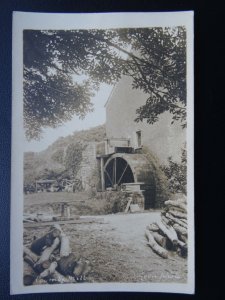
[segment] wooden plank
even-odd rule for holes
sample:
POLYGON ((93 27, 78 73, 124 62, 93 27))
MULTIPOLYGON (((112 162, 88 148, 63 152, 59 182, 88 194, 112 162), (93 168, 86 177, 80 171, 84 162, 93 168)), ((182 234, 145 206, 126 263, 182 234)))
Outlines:
POLYGON ((128 202, 124 212, 127 213, 129 209, 130 205, 132 201, 132 198, 130 198, 128 202))
POLYGON ((105 183, 104 168, 104 161, 103 157, 101 157, 100 162, 101 177, 101 187, 102 191, 105 191, 105 183))
POLYGON ((116 156, 115 158, 114 169, 114 177, 115 175, 114 182, 115 186, 117 183, 116 173, 117 171, 117 167, 116 162, 117 164, 116 160, 116 156))
POLYGON ((122 173, 122 174, 119 179, 118 181, 118 185, 119 185, 122 178, 128 167, 128 163, 127 163, 125 168, 122 173))
POLYGON ((97 223, 105 223, 104 220, 104 218, 98 218, 87 217, 83 218, 72 220, 57 221, 43 222, 28 223, 24 223, 24 228, 31 228, 38 227, 51 226, 57 224, 61 225, 66 224, 80 224, 97 223))
POLYGON ((106 169, 105 168, 105 173, 106 173, 108 178, 109 178, 110 181, 112 186, 113 186, 113 183, 106 169))

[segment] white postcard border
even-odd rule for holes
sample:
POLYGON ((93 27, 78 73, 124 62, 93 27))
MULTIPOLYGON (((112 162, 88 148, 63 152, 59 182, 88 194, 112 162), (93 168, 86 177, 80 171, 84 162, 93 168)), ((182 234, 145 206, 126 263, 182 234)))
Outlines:
POLYGON ((194 94, 193 79, 194 75, 193 64, 193 11, 185 11, 187 12, 141 13, 109 13, 77 14, 35 13, 13 12, 13 47, 12 60, 13 64, 12 79, 12 158, 11 181, 11 212, 10 251, 10 290, 11 294, 51 292, 114 291, 157 292, 187 293, 194 294, 194 288, 195 274, 194 269, 195 263, 194 256, 194 99, 194 94), (188 233, 189 238, 188 259, 188 277, 187 284, 169 283, 92 283, 30 286, 26 287, 23 284, 23 264, 22 260, 23 248, 23 225, 22 221, 23 211, 23 145, 24 136, 23 127, 23 29, 44 29, 48 30, 55 29, 87 29, 96 28, 100 29, 128 27, 149 27, 178 26, 183 24, 187 29, 187 129, 187 141, 188 181, 187 185, 188 201, 188 220, 189 224, 188 233))

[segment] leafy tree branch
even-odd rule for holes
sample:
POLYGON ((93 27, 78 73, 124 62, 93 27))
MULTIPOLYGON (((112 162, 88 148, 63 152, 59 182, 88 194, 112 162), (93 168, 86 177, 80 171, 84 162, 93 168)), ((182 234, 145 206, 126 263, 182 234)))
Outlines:
POLYGON ((100 83, 115 84, 123 75, 132 77, 132 88, 142 90, 146 95, 146 103, 138 109, 136 121, 142 121, 146 119, 148 123, 155 123, 162 112, 169 111, 173 116, 173 121, 180 121, 185 128, 186 112, 186 32, 184 27, 165 28, 156 27, 152 28, 130 28, 110 30, 24 30, 24 125, 28 139, 40 138, 43 129, 47 127, 56 127, 71 119, 75 114, 82 118, 92 109, 91 99, 99 89, 100 83))

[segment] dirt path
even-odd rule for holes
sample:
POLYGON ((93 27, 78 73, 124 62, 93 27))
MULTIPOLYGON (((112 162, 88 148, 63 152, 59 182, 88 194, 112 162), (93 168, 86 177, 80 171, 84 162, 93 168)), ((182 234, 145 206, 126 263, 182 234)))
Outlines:
MULTIPOLYGON (((90 282, 180 282, 184 283, 187 279, 187 259, 182 258, 175 254, 171 254, 168 259, 163 259, 153 252, 147 244, 145 233, 146 226, 159 218, 160 212, 143 212, 145 213, 125 214, 117 214, 93 216, 96 218, 104 218, 104 223, 65 224, 61 226, 70 238, 72 251, 76 256, 86 258, 92 264, 92 270, 87 279, 90 282)), ((32 242, 34 236, 39 236, 43 235, 43 231, 49 231, 49 225, 44 228, 26 228, 24 232, 24 244, 32 242)), ((40 201, 27 201, 27 208, 36 211, 41 209, 37 206, 40 201)), ((42 201, 42 196, 40 198, 45 206, 47 201, 42 201)))
POLYGON ((134 250, 143 250, 143 245, 146 249, 146 240, 144 234, 146 227, 149 223, 154 222, 160 218, 160 212, 147 212, 145 213, 126 214, 122 214, 108 215, 104 216, 104 220, 115 229, 111 233, 111 238, 115 238, 113 239, 121 242, 121 243, 130 247, 134 250))
POLYGON ((185 282, 187 275, 187 261, 175 254, 166 259, 161 258, 151 250, 147 244, 144 234, 146 225, 160 217, 158 212, 148 212, 148 213, 132 214, 123 215, 125 214, 108 215, 104 216, 105 223, 101 224, 97 223, 85 224, 63 225, 63 230, 70 236, 71 244, 74 253, 79 257, 85 258, 91 262, 92 270, 88 277, 88 282, 185 282))
POLYGON ((93 281, 108 281, 131 282, 186 282, 187 268, 186 260, 180 257, 175 254, 167 259, 166 260, 161 258, 151 250, 147 244, 144 234, 147 225, 160 217, 160 214, 155 212, 149 212, 147 213, 133 214, 121 215, 123 214, 112 215, 108 215, 104 217, 106 224, 95 224, 90 230, 93 244, 95 238, 95 247, 90 255, 94 257, 95 261, 93 273, 92 272, 93 281))

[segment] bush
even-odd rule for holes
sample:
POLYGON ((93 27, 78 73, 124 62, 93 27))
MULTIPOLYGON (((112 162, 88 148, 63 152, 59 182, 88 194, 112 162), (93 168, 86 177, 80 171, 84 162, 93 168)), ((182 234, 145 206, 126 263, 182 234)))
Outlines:
POLYGON ((74 176, 77 174, 80 168, 81 163, 82 159, 82 154, 85 147, 82 143, 78 143, 78 142, 75 144, 69 144, 69 146, 67 147, 65 156, 64 161, 65 168, 74 176))
POLYGON ((181 157, 181 161, 179 162, 174 162, 170 156, 168 159, 168 166, 162 166, 162 169, 168 179, 169 183, 169 188, 171 192, 171 193, 175 194, 176 193, 182 193, 186 195, 187 183, 187 157, 186 148, 183 148, 182 151, 181 157))
POLYGON ((126 193, 119 191, 107 191, 106 193, 106 197, 105 212, 108 213, 113 213, 124 212, 127 205, 128 200, 128 196, 126 193))
POLYGON ((53 161, 55 161, 60 164, 63 165, 64 161, 64 150, 62 149, 57 149, 52 155, 51 157, 53 161))
POLYGON ((155 184, 155 198, 156 196, 155 203, 155 208, 158 208, 163 207, 164 202, 170 198, 170 192, 169 188, 168 179, 162 169, 160 165, 159 161, 147 147, 143 147, 142 152, 146 157, 148 160, 151 167, 152 174, 154 178, 155 184))

